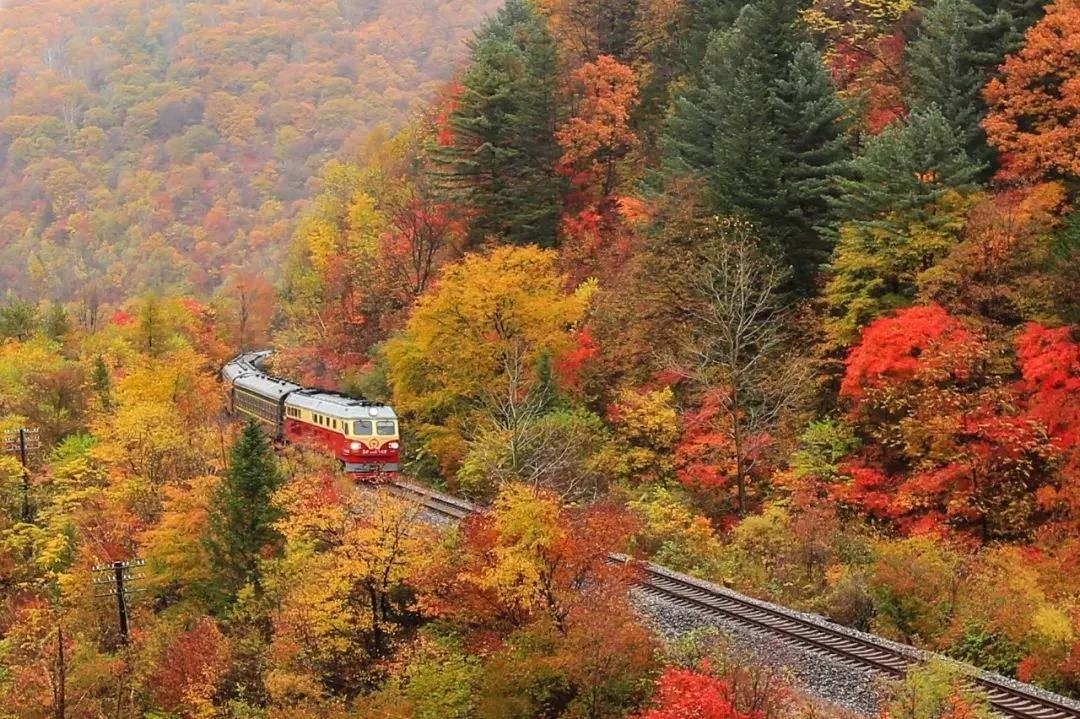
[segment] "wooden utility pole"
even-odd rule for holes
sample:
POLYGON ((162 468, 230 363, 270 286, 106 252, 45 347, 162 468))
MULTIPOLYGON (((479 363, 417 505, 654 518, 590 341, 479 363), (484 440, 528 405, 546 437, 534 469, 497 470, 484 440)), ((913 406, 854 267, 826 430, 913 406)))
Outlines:
POLYGON ((22 508, 21 515, 22 521, 28 523, 32 521, 32 513, 29 496, 30 484, 30 477, 29 458, 41 448, 41 442, 38 428, 21 428, 3 431, 3 453, 17 455, 22 467, 22 508))
POLYGON ((116 597, 116 605, 121 642, 126 646, 129 641, 129 617, 128 604, 129 594, 135 591, 126 586, 128 582, 139 579, 142 575, 131 574, 130 570, 134 567, 139 567, 145 564, 143 560, 136 559, 129 561, 115 561, 107 565, 94 566, 93 571, 101 576, 95 579, 93 583, 106 586, 105 591, 96 595, 100 597, 111 596, 116 597))

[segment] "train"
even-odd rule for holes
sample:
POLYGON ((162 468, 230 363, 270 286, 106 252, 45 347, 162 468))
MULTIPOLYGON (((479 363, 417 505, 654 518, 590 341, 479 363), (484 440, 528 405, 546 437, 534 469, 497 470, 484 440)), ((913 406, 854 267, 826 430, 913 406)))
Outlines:
POLYGON ((392 479, 400 470, 401 443, 398 418, 392 407, 330 390, 305 387, 268 374, 261 368, 273 350, 241 352, 222 367, 221 376, 227 388, 229 413, 253 418, 276 442, 313 446, 332 454, 345 472, 359 479, 392 479))

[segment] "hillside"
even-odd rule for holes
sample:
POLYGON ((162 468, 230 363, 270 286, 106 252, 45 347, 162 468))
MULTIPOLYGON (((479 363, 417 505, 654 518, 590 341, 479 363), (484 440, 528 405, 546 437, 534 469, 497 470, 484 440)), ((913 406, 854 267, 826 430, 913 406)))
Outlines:
POLYGON ((328 157, 357 153, 373 127, 398 127, 463 59, 467 34, 498 4, 492 0, 343 0, 317 1, 216 0, 146 3, 139 0, 16 0, 0 5, 0 279, 0 285, 32 298, 68 300, 98 294, 101 302, 144 290, 174 288, 205 293, 238 271, 273 270, 296 213, 310 193, 309 180, 328 157))
MULTIPOLYGON (((70 302, 3 297, 0 306, 0 676, 0 719, 78 716, 292 719, 298 717, 416 719, 795 719, 848 717, 709 634, 667 642, 636 622, 626 593, 635 571, 606 562, 607 551, 630 553, 743 592, 1080 698, 1080 36, 1080 0, 507 0, 470 38, 467 58, 420 112, 392 117, 399 130, 365 136, 350 110, 371 60, 327 49, 349 8, 252 4, 242 24, 196 4, 109 15, 129 60, 69 39, 52 46, 27 31, 2 38, 47 71, 12 79, 2 161, 19 174, 2 192, 25 197, 4 251, 32 257, 31 276, 5 258, 4 280, 67 289, 70 302), (220 367, 243 348, 271 347, 274 375, 391 405, 399 424, 370 423, 342 404, 265 379, 223 384, 220 367), (414 503, 356 482, 370 479, 373 464, 486 507, 460 526, 432 526, 414 503), (93 581, 102 564, 145 560, 123 612, 93 581), (93 107, 56 88, 63 78, 95 90, 93 107), (276 286, 243 271, 274 263, 276 286), (282 74, 285 67, 330 69, 301 79, 282 74), (34 444, 23 467, 18 430, 34 444), (82 183, 103 176, 99 198, 82 183), (108 289, 85 275, 105 269, 108 289), (294 37, 285 51, 266 38, 294 37)), ((886 689, 877 719, 991 719, 985 698, 953 667, 928 665, 886 689)), ((393 72, 403 82, 418 71, 405 60, 393 72)), ((368 48, 401 29, 373 29, 368 48)))

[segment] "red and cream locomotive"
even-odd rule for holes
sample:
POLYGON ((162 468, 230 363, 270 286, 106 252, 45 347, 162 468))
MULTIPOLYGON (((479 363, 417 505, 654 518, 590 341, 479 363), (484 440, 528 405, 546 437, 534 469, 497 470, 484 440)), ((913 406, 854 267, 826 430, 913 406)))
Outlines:
POLYGON ((278 441, 318 446, 332 453, 346 472, 365 478, 393 475, 400 467, 400 440, 397 416, 391 407, 331 391, 305 387, 268 375, 258 366, 271 354, 270 350, 241 353, 222 368, 222 376, 229 390, 229 411, 250 417, 261 423, 268 433, 278 441))

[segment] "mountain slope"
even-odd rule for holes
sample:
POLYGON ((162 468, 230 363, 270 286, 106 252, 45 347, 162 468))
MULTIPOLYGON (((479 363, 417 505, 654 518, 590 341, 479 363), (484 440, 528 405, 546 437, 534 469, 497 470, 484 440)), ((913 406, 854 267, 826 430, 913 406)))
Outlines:
POLYGON ((276 264, 277 250, 292 231, 291 219, 309 193, 308 180, 329 156, 356 151, 369 131, 380 124, 398 126, 453 70, 464 53, 464 40, 497 0, 210 0, 146 3, 139 0, 15 0, 0 7, 0 286, 36 298, 75 299, 76 290, 109 298, 173 286, 196 291, 211 289, 233 272, 266 270, 276 264))

